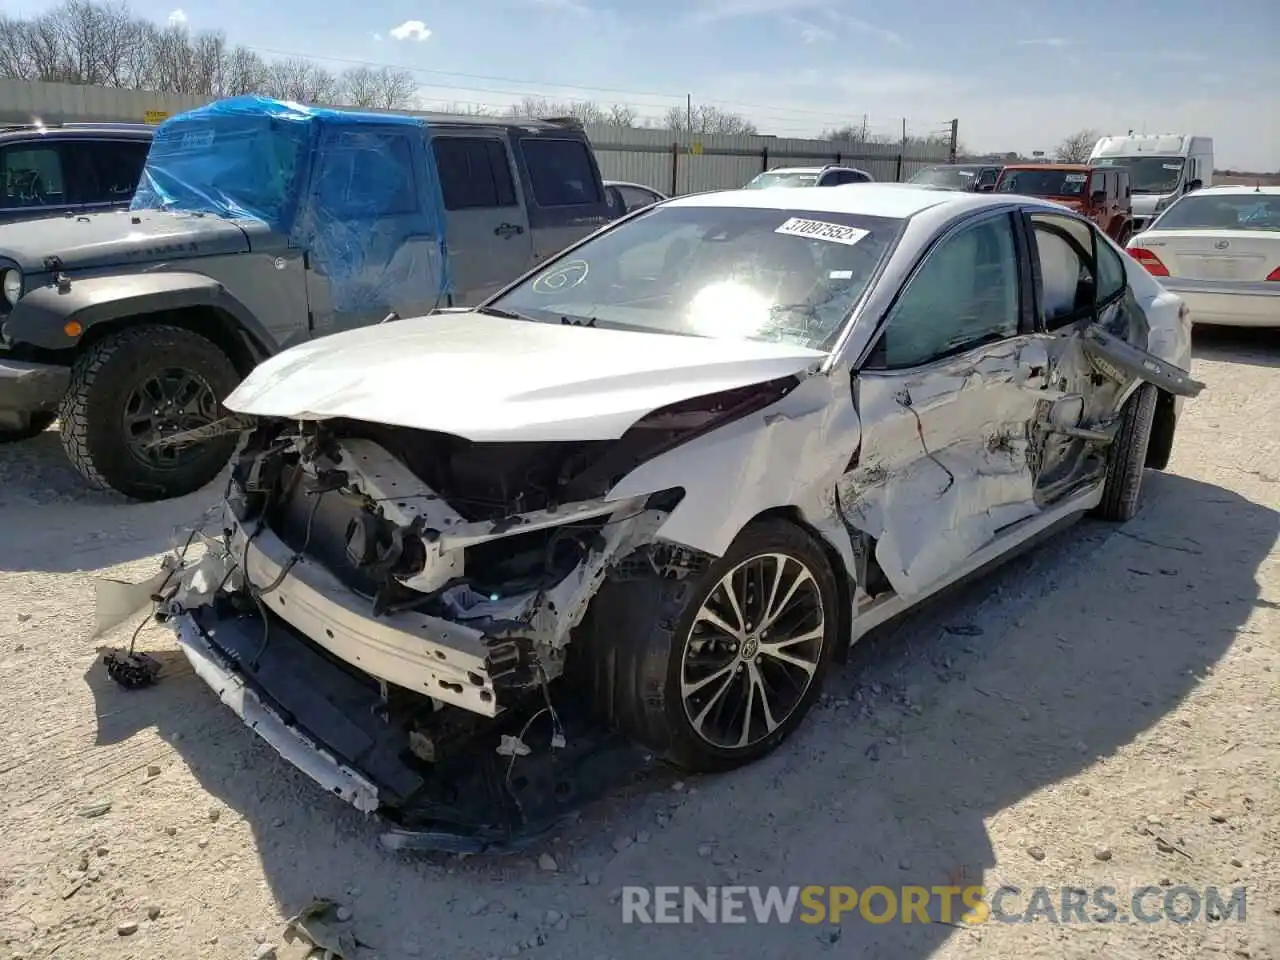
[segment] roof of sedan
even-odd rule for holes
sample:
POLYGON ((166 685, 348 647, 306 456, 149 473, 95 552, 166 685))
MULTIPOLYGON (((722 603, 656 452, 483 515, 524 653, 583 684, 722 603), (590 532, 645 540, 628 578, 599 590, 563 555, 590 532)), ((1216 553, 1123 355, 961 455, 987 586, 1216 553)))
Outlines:
POLYGON ((1267 185, 1263 184, 1255 185, 1231 184, 1224 184, 1220 185, 1214 185, 1189 195, 1200 195, 1210 190, 1213 195, 1232 195, 1247 194, 1280 195, 1280 186, 1267 185))
POLYGON ((1009 200, 990 194, 973 194, 934 190, 914 185, 891 183, 851 184, 818 189, 781 187, 767 190, 736 190, 701 193, 668 200, 666 206, 726 206, 836 213, 905 219, 930 208, 948 205, 959 210, 1005 205, 1009 200))

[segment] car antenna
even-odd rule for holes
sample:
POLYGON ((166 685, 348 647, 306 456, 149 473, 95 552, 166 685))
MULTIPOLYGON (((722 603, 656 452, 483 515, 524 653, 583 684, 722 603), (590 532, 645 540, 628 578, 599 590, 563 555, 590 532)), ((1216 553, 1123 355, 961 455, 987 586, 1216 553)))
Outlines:
POLYGON ((380 323, 386 323, 392 321, 401 319, 400 315, 394 310, 389 313, 383 319, 380 323))

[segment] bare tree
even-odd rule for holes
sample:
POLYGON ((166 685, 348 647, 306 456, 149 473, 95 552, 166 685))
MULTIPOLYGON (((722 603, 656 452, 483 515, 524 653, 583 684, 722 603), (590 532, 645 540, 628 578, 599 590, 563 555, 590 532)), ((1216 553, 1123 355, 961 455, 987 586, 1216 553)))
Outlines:
POLYGON ((1068 163, 1081 163, 1086 162, 1094 146, 1099 138, 1099 134, 1093 129, 1084 129, 1076 132, 1067 137, 1059 143, 1055 151, 1055 157, 1059 162, 1068 163))
POLYGON ((329 71, 305 59, 299 58, 289 58, 275 61, 268 65, 263 92, 277 99, 295 101, 308 104, 318 104, 333 103, 338 99, 339 85, 337 78, 329 71))
POLYGON ((517 119, 533 119, 555 117, 571 117, 581 123, 630 127, 635 125, 636 113, 631 107, 617 103, 606 107, 592 101, 555 101, 547 98, 531 96, 508 108, 507 116, 517 119))
POLYGON ((413 108, 416 104, 416 82, 411 71, 389 67, 376 68, 361 66, 344 71, 339 81, 340 95, 344 103, 358 107, 390 110, 413 108))
POLYGON ((663 117, 663 126, 667 129, 699 134, 753 135, 759 133, 755 125, 741 115, 725 111, 710 105, 695 105, 691 108, 671 107, 663 117))
POLYGON ((268 66, 257 53, 242 47, 235 47, 226 56, 222 70, 222 86, 216 93, 221 96, 234 96, 262 91, 266 86, 268 75, 268 66))

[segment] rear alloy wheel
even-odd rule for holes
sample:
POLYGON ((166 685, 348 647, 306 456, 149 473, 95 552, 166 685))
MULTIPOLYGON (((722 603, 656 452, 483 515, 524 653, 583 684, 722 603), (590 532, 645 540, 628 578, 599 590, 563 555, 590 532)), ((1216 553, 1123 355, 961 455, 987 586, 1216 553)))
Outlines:
POLYGON ((1143 382, 1130 397, 1123 408, 1120 428, 1108 451, 1107 469, 1102 500, 1092 513, 1101 519, 1118 522, 1125 522, 1133 518, 1138 510, 1144 473, 1157 405, 1158 391, 1152 384, 1143 382))
POLYGON ((767 520, 747 526, 723 557, 681 580, 649 575, 607 583, 598 594, 578 651, 589 667, 588 682, 599 713, 629 736, 679 766, 695 771, 727 770, 758 759, 773 750, 799 726, 818 695, 840 635, 837 584, 823 549, 802 529, 785 520, 767 520))

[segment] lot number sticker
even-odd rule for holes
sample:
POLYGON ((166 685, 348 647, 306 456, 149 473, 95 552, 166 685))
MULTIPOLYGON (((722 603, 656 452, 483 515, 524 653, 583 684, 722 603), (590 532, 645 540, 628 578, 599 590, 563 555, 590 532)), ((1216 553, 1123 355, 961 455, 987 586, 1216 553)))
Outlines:
POLYGON ((790 218, 775 230, 775 233, 829 241, 845 245, 854 245, 869 235, 869 231, 839 224, 800 218, 790 218))

